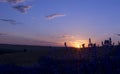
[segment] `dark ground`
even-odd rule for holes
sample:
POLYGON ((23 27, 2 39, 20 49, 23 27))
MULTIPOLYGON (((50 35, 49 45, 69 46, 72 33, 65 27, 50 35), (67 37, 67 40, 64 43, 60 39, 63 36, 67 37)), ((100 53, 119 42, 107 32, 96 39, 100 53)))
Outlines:
POLYGON ((120 74, 120 46, 101 47, 88 48, 80 49, 71 48, 55 47, 36 46, 31 46, 7 45, 0 45, 0 74, 120 74))

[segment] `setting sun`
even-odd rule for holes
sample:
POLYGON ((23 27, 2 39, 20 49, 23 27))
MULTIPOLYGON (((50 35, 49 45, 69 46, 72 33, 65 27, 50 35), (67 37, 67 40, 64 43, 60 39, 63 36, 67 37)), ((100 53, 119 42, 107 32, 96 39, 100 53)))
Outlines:
POLYGON ((71 40, 70 45, 76 48, 82 48, 82 44, 87 44, 87 41, 85 40, 74 40, 76 41, 72 41, 71 40))
POLYGON ((82 44, 85 44, 85 48, 88 42, 85 40, 73 40, 75 41, 70 41, 70 46, 77 48, 82 48, 82 44))
POLYGON ((77 44, 73 47, 77 48, 81 48, 79 44, 77 44))

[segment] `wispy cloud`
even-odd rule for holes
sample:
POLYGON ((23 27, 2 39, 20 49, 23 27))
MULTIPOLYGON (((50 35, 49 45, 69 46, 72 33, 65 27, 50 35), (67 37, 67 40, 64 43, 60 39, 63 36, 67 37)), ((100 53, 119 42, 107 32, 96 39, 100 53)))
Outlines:
POLYGON ((28 9, 29 9, 33 6, 29 5, 17 5, 19 6, 14 6, 12 7, 22 13, 26 13, 28 9))
POLYGON ((1 33, 0 32, 0 36, 6 35, 7 34, 1 33))
POLYGON ((17 21, 16 20, 8 19, 0 19, 1 21, 9 23, 13 25, 20 24, 22 23, 17 23, 17 21))
POLYGON ((120 34, 117 34, 117 36, 120 36, 120 34))
POLYGON ((60 17, 67 16, 64 14, 54 13, 56 14, 51 14, 45 17, 48 19, 52 19, 60 17))
POLYGON ((0 2, 6 2, 10 3, 15 4, 21 3, 27 1, 25 0, 0 0, 0 2))
MULTIPOLYGON (((27 45, 34 45, 47 46, 56 46, 61 45, 59 43, 55 42, 51 42, 42 40, 38 40, 30 38, 19 37, 19 36, 7 34, 8 35, 3 36, 0 36, 0 43, 7 44, 14 44, 27 45)), ((3 35, 2 32, 1 34, 3 35)))
POLYGON ((59 38, 68 39, 74 38, 74 36, 70 35, 63 35, 59 38))
POLYGON ((6 2, 6 0, 0 0, 0 2, 6 2))

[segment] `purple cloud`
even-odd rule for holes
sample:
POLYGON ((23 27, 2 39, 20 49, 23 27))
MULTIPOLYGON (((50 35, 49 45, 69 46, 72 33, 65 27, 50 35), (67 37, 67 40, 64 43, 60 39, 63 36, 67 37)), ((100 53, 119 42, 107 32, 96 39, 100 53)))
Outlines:
POLYGON ((117 34, 117 36, 120 36, 120 34, 117 34))
POLYGON ((4 36, 0 36, 0 43, 7 44, 14 44, 27 45, 37 45, 41 46, 39 45, 44 46, 54 46, 57 45, 55 46, 60 45, 59 43, 46 41, 42 40, 37 40, 29 38, 25 38, 14 35, 9 35, 11 34, 4 36))
POLYGON ((6 35, 4 33, 0 33, 0 36, 6 35))
POLYGON ((8 19, 0 19, 1 21, 9 23, 13 25, 20 24, 22 23, 17 23, 17 21, 16 20, 8 19))
POLYGON ((6 2, 10 3, 15 4, 21 3, 27 1, 25 0, 0 0, 0 2, 6 2))
POLYGON ((68 35, 64 35, 60 38, 74 38, 74 36, 68 35))
POLYGON ((7 0, 7 2, 15 4, 21 3, 26 1, 24 0, 7 0))
POLYGON ((0 2, 6 2, 6 0, 0 0, 0 2))
POLYGON ((22 13, 26 13, 28 9, 29 9, 33 6, 29 5, 21 5, 17 6, 12 7, 22 13))
POLYGON ((52 14, 45 17, 48 19, 52 19, 60 17, 67 16, 64 14, 54 13, 56 14, 52 14))

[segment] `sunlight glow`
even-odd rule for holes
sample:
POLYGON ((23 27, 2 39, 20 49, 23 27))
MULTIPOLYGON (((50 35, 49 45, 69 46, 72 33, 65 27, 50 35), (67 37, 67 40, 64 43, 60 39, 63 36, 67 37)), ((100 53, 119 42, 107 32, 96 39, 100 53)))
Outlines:
POLYGON ((87 45, 87 41, 85 40, 73 40, 75 41, 71 41, 70 44, 72 46, 76 48, 82 48, 82 44, 83 44, 87 45))
POLYGON ((73 47, 77 48, 81 48, 82 47, 78 44, 77 44, 73 47))

